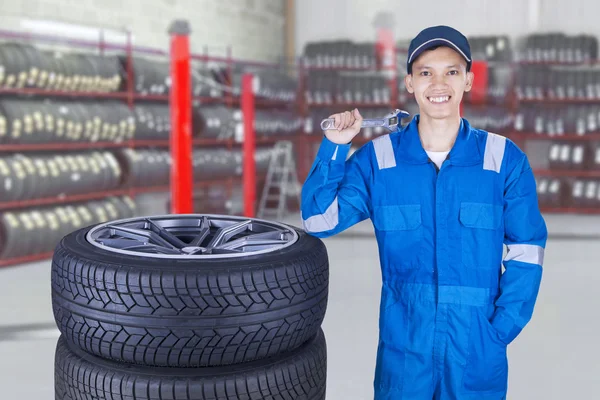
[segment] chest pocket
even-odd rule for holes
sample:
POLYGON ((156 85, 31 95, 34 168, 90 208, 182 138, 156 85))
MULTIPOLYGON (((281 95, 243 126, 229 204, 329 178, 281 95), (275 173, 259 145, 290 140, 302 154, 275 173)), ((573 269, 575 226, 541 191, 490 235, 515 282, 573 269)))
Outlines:
POLYGON ((497 261, 499 251, 501 256, 503 241, 503 231, 502 227, 503 207, 500 205, 485 203, 463 202, 460 207, 459 219, 461 224, 461 237, 462 257, 463 265, 467 268, 473 269, 490 268, 499 268, 497 261))
POLYGON ((423 245, 423 230, 421 208, 421 204, 410 204, 406 205, 392 205, 378 206, 374 207, 374 212, 373 223, 378 233, 378 238, 380 250, 385 256, 387 260, 387 265, 393 269, 413 269, 419 267, 421 264, 423 245))

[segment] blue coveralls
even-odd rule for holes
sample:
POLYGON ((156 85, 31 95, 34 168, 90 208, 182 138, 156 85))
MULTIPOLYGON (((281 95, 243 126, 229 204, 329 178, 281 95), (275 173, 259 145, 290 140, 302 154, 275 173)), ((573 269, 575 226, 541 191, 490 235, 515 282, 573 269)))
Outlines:
POLYGON ((379 336, 374 386, 376 400, 406 400, 450 399, 495 400, 506 399, 508 370, 506 349, 531 319, 539 288, 548 229, 539 210, 534 176, 526 155, 510 140, 502 136, 472 128, 464 118, 454 145, 440 169, 430 160, 422 146, 418 132, 419 114, 408 125, 371 141, 359 149, 346 160, 350 145, 337 145, 324 137, 315 160, 303 188, 301 209, 304 229, 310 234, 322 238, 334 235, 367 218, 372 219, 379 250, 382 279, 379 336), (503 243, 508 247, 505 257, 503 243))

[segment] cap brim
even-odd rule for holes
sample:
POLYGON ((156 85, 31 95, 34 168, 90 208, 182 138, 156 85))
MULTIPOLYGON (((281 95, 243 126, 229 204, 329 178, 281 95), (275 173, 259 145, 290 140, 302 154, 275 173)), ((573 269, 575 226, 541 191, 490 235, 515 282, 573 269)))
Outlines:
POLYGON ((459 47, 452 42, 446 39, 442 38, 435 38, 427 41, 422 44, 415 49, 409 56, 408 63, 409 65, 421 54, 428 49, 438 46, 444 46, 452 48, 461 54, 466 61, 470 63, 471 61, 459 47))

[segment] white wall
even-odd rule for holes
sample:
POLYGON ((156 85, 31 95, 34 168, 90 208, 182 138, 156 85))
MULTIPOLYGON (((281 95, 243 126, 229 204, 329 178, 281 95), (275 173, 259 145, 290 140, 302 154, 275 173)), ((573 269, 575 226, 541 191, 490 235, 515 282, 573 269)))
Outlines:
POLYGON ((395 21, 395 35, 396 39, 412 38, 421 30, 428 26, 442 24, 452 26, 467 35, 484 35, 507 34, 511 36, 526 34, 529 28, 529 0, 431 0, 427 1, 385 0, 297 0, 296 4, 296 47, 298 55, 302 52, 305 44, 310 41, 342 39, 347 38, 358 41, 374 41, 376 37, 372 22, 375 15, 380 11, 388 11, 393 13, 395 21))
POLYGON ((135 35, 136 44, 167 49, 168 45, 167 29, 172 19, 185 18, 190 22, 192 29, 191 44, 192 50, 201 52, 205 44, 218 51, 218 55, 224 55, 226 46, 232 45, 234 57, 261 60, 276 60, 284 54, 284 32, 285 0, 12 0, 0 1, 0 29, 22 29, 22 22, 24 18, 38 19, 72 23, 117 30, 129 27, 135 35))
POLYGON ((583 33, 595 35, 600 38, 600 2, 592 0, 540 0, 540 17, 541 21, 540 28, 541 31, 557 31, 569 34, 579 34, 583 33))

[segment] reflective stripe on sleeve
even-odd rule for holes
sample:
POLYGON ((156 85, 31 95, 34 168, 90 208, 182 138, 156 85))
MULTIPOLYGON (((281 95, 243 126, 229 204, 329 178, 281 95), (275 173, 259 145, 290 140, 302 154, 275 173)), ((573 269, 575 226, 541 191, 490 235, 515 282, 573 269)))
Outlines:
POLYGON ((500 171, 504 155, 506 143, 506 138, 502 136, 492 133, 488 133, 485 150, 484 157, 484 164, 483 166, 484 170, 491 170, 499 173, 500 171))
POLYGON ((507 245, 508 251, 504 261, 511 261, 511 260, 533 264, 543 266, 544 256, 545 251, 543 247, 537 245, 519 244, 507 245))
POLYGON ((386 134, 372 141, 374 148, 375 152, 379 169, 391 168, 396 166, 396 162, 392 144, 391 140, 388 134, 386 134))
POLYGON ((323 214, 316 215, 312 216, 307 219, 303 219, 303 225, 304 229, 308 232, 321 232, 330 230, 335 228, 338 224, 339 217, 338 198, 336 197, 332 203, 323 214))

